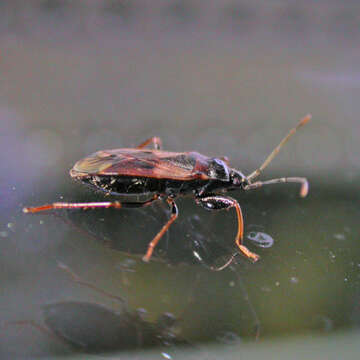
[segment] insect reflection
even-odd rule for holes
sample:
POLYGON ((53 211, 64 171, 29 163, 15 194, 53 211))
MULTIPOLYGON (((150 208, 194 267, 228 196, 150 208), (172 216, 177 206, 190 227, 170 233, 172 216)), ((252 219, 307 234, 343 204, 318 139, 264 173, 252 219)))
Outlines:
POLYGON ((70 275, 71 279, 78 284, 92 289, 110 298, 118 301, 121 305, 117 312, 100 304, 80 301, 63 301, 42 306, 42 311, 44 319, 44 326, 31 320, 8 322, 7 325, 30 326, 40 331, 53 339, 64 343, 79 351, 88 352, 105 352, 119 350, 127 350, 161 346, 184 345, 189 343, 179 338, 174 332, 177 322, 175 316, 170 313, 162 313, 155 323, 146 320, 146 313, 145 309, 131 310, 124 298, 109 293, 97 287, 91 283, 83 280, 64 264, 58 263, 59 267, 70 275))

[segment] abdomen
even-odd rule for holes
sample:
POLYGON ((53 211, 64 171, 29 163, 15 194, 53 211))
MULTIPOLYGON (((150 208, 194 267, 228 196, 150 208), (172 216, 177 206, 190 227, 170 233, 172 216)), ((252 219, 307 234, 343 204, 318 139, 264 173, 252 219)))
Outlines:
POLYGON ((159 179, 147 177, 112 176, 94 176, 78 179, 86 184, 99 190, 115 195, 147 195, 153 193, 162 194, 166 196, 171 195, 175 196, 180 195, 184 195, 190 193, 204 185, 205 181, 198 180, 184 181, 169 179, 159 179))

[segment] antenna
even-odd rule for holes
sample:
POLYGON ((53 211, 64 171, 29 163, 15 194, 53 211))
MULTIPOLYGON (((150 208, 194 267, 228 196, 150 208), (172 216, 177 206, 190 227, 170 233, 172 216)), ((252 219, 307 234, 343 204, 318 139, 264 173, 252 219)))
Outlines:
POLYGON ((281 141, 277 147, 273 150, 260 167, 254 171, 248 176, 247 175, 247 179, 251 184, 251 181, 260 175, 263 171, 276 156, 279 152, 280 150, 286 143, 295 133, 297 130, 311 120, 312 117, 310 113, 300 120, 296 127, 292 128, 288 133, 281 141))

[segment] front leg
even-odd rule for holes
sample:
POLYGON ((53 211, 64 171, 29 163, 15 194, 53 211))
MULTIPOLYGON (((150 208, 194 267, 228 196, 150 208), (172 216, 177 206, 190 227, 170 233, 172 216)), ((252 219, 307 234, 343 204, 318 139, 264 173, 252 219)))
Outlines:
POLYGON ((238 224, 238 230, 236 235, 235 242, 241 253, 243 254, 252 261, 255 262, 259 259, 259 255, 253 253, 249 250, 243 245, 243 241, 244 225, 243 218, 240 206, 236 200, 230 197, 227 197, 215 195, 209 196, 196 198, 196 203, 204 208, 209 211, 216 210, 220 210, 229 209, 233 207, 235 208, 237 214, 238 224))

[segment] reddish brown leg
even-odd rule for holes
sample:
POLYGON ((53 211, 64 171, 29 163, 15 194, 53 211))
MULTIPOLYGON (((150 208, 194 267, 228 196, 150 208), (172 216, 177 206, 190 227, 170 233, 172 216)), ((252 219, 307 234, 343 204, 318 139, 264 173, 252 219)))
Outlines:
MULTIPOLYGON (((22 210, 26 213, 36 213, 38 212, 56 209, 83 209, 106 208, 114 208, 119 209, 123 207, 125 208, 127 207, 134 208, 143 207, 151 204, 151 203, 160 197, 156 195, 151 199, 143 203, 131 202, 125 202, 121 204, 120 202, 103 202, 81 203, 56 203, 44 205, 36 207, 26 207, 22 210)), ((151 242, 149 243, 147 252, 143 258, 144 261, 149 261, 152 255, 154 249, 161 238, 178 216, 178 210, 176 205, 173 200, 168 198, 167 201, 171 208, 172 215, 169 220, 151 242)))
POLYGON ((121 203, 117 201, 113 202, 100 202, 78 203, 58 203, 48 204, 36 207, 27 207, 23 208, 23 213, 34 213, 56 209, 80 209, 87 210, 85 209, 106 208, 114 208, 118 209, 123 208, 135 208, 147 206, 151 204, 151 203, 160 197, 156 195, 148 201, 142 202, 125 202, 121 203))
POLYGON ((152 137, 148 139, 147 140, 136 147, 137 149, 141 149, 145 147, 150 144, 153 144, 154 148, 154 149, 159 150, 162 148, 162 142, 160 138, 158 137, 152 137))
MULTIPOLYGON (((208 197, 197 198, 196 202, 203 207, 208 210, 218 210, 229 209, 234 207, 236 211, 238 222, 238 230, 236 235, 235 242, 241 253, 254 262, 255 262, 259 259, 259 255, 251 252, 247 247, 243 245, 243 241, 244 225, 243 218, 240 206, 236 200, 232 198, 228 197, 218 196, 206 196, 208 197)), ((230 264, 233 258, 233 257, 224 265, 219 269, 223 269, 230 264)))
POLYGON ((48 204, 36 207, 24 207, 23 210, 24 213, 34 213, 55 209, 83 209, 85 210, 91 208, 89 209, 102 208, 115 208, 120 209, 122 206, 120 202, 114 201, 116 202, 100 202, 78 203, 64 203, 60 202, 58 203, 48 204))
POLYGON ((169 228, 174 221, 175 221, 178 216, 178 209, 173 199, 168 198, 167 201, 169 205, 171 208, 171 216, 169 220, 168 221, 154 238, 149 244, 148 247, 147 251, 144 257, 143 256, 143 261, 148 262, 150 259, 152 255, 154 249, 160 240, 161 238, 169 228))

